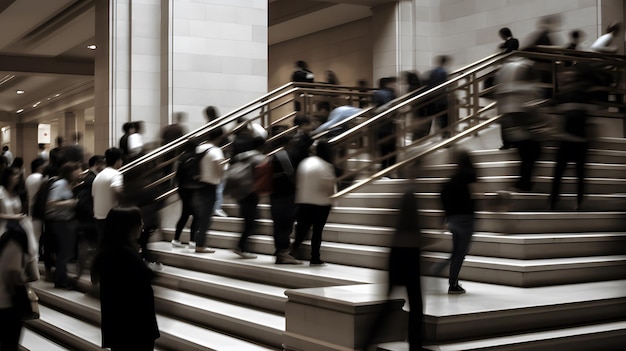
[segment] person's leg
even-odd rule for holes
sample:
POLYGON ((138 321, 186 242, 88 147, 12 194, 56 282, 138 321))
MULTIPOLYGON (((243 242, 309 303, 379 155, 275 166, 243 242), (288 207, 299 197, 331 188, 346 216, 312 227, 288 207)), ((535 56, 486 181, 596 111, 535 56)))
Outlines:
POLYGON ((407 296, 410 308, 409 316, 408 329, 409 351, 422 351, 422 341, 423 307, 423 303, 421 291, 421 285, 419 271, 417 271, 415 279, 408 281, 406 285, 407 296))
POLYGON ((240 217, 242 217, 244 221, 243 225, 243 229, 238 245, 238 249, 243 252, 248 252, 247 244, 249 236, 254 235, 256 228, 257 211, 257 207, 259 200, 259 196, 254 192, 246 197, 238 201, 240 212, 240 217))
POLYGON ((222 209, 223 199, 224 182, 223 181, 216 185, 216 198, 213 210, 214 212, 223 210, 222 209))
POLYGON ((460 216, 450 216, 449 221, 449 228, 455 238, 454 243, 453 252, 451 258, 449 280, 449 285, 454 286, 458 284, 458 277, 465 257, 469 251, 474 228, 472 215, 462 215, 460 216))
MULTIPOLYGON (((191 198, 192 194, 192 190, 178 187, 178 191, 179 197, 181 201, 181 207, 182 207, 180 216, 176 224, 174 240, 180 241, 180 237, 189 217, 192 213, 191 198)), ((191 235, 192 240, 194 232, 192 230, 191 235)))
MULTIPOLYGON (((195 234, 196 252, 204 248, 206 239, 207 232, 210 227, 212 218, 212 212, 215 200, 215 190, 216 186, 211 184, 206 184, 203 188, 197 189, 193 194, 193 202, 194 210, 197 211, 198 216, 198 228, 195 234)), ((195 211, 193 216, 196 217, 195 211)))
POLYGON ((56 262, 55 287, 66 288, 68 287, 67 264, 75 251, 77 233, 76 232, 76 226, 74 221, 53 221, 51 224, 55 239, 58 248, 56 262))
POLYGON ((329 215, 332 206, 313 206, 312 211, 314 215, 313 222, 313 229, 311 241, 311 263, 321 262, 320 250, 321 248, 323 230, 329 215))
POLYGON ((577 209, 580 209, 584 197, 585 191, 586 164, 587 150, 587 144, 585 143, 578 147, 576 160, 576 174, 578 183, 577 186, 577 209))
POLYGON ((297 217, 295 233, 295 239, 292 245, 292 252, 296 252, 299 248, 302 243, 305 239, 310 229, 313 224, 313 218, 312 209, 313 205, 307 204, 298 204, 297 217))
POLYGON ((23 325, 23 322, 19 320, 16 313, 14 309, 10 308, 5 309, 0 309, 0 350, 8 350, 12 351, 14 350, 18 350, 19 341, 23 325))
POLYGON ((276 261, 277 264, 301 264, 301 262, 293 258, 289 253, 290 239, 289 237, 293 229, 295 218, 295 197, 293 195, 279 197, 275 196, 271 196, 271 211, 273 223, 273 233, 275 249, 276 261))
POLYGON ((557 152, 556 163, 553 175, 551 191, 550 198, 550 209, 555 209, 560 196, 560 187, 563 175, 567 166, 567 162, 565 150, 566 146, 565 143, 560 143, 559 151, 557 152))

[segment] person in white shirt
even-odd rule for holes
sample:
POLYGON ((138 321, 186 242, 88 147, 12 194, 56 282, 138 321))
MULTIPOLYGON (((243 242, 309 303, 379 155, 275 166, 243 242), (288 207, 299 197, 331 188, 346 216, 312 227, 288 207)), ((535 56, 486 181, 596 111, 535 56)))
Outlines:
POLYGON ((321 260, 320 253, 322 233, 333 203, 330 197, 335 192, 336 177, 333 162, 333 150, 326 140, 320 140, 316 147, 316 155, 308 157, 299 164, 296 173, 296 194, 295 201, 298 206, 296 230, 296 237, 292 247, 292 253, 296 252, 306 237, 311 227, 313 228, 311 240, 311 256, 310 265, 322 265, 326 263, 321 260))
POLYGON ((607 32, 594 41, 588 50, 601 53, 617 53, 617 46, 611 45, 613 40, 621 33, 621 27, 620 23, 614 23, 607 27, 607 32))
MULTIPOLYGON (((37 193, 41 186, 47 179, 47 177, 43 175, 43 172, 46 162, 43 158, 38 157, 31 162, 31 173, 25 180, 25 186, 27 194, 29 207, 29 213, 32 216, 34 202, 36 193, 37 193)), ((36 241, 38 244, 42 234, 43 222, 39 219, 32 218, 33 231, 35 236, 36 241)))
MULTIPOLYGON (((214 205, 216 198, 216 187, 221 182, 224 171, 224 155, 220 147, 209 142, 196 146, 196 154, 204 154, 200 163, 200 179, 201 187, 193 189, 192 198, 193 216, 198 219, 197 229, 190 241, 189 248, 194 250, 197 253, 211 253, 215 250, 205 247, 206 235, 211 223, 214 205)), ((195 139, 187 141, 190 143, 200 143, 195 139)))
POLYGON ((122 151, 115 147, 105 150, 105 160, 107 167, 97 174, 92 185, 92 194, 94 206, 94 217, 96 221, 96 227, 98 234, 98 242, 101 242, 104 231, 105 222, 109 211, 114 207, 118 205, 123 193, 123 175, 118 171, 122 164, 122 151))

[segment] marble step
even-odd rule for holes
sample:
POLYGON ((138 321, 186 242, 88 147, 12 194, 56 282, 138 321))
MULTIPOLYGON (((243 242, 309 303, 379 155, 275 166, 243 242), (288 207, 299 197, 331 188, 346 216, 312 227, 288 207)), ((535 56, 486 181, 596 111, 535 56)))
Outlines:
MULTIPOLYGON (((465 259, 459 276, 461 280, 465 280, 520 287, 528 287, 549 286, 611 280, 626 279, 626 255, 617 255, 539 259, 515 259, 494 257, 467 255, 465 259)), ((434 252, 427 251, 422 253, 422 273, 427 275, 438 274, 432 272, 437 263, 445 262, 450 257, 450 253, 434 252)), ((447 278, 448 271, 447 267, 441 274, 447 278)))
MULTIPOLYGON (((36 292, 40 297, 40 318, 36 320, 28 321, 26 327, 45 337, 57 343, 65 345, 71 350, 92 351, 101 351, 101 336, 100 327, 56 310, 47 306, 42 299, 42 290, 35 288, 36 292)), ((33 284, 38 286, 38 283, 33 284)))
MULTIPOLYGON (((476 216, 475 231, 481 231, 508 234, 527 234, 551 232, 556 233, 583 232, 626 231, 626 212, 619 212, 527 211, 508 212, 492 211, 477 211, 476 216)), ((372 231, 377 231, 381 228, 393 228, 397 220, 397 210, 380 208, 337 208, 332 211, 325 228, 325 233, 335 230, 372 231), (368 225, 375 228, 367 229, 368 225)), ((444 222, 444 214, 442 210, 420 210, 420 227, 426 229, 436 229, 441 228, 444 222)), ((242 229, 242 219, 234 217, 213 217, 211 230, 239 233, 242 229)), ((256 233, 271 235, 273 223, 269 217, 269 210, 260 210, 256 233)), ((326 240, 332 240, 332 233, 326 240)))
MULTIPOLYGON (((549 193, 522 193, 514 192, 510 193, 510 200, 503 203, 496 192, 474 194, 476 210, 499 210, 506 204, 508 211, 534 211, 547 210, 549 206, 549 193)), ((398 209, 402 193, 362 193, 356 192, 337 199, 337 207, 360 207, 366 204, 370 208, 398 209)), ((626 207, 626 192, 621 194, 587 194, 584 199, 583 210, 588 211, 623 211, 626 207)), ((442 209, 440 193, 436 192, 429 193, 417 193, 418 207, 422 209, 433 209, 438 210, 442 209)), ((560 195, 560 200, 555 209, 563 211, 576 209, 577 204, 577 195, 573 193, 568 193, 560 195)), ((225 208, 230 209, 229 214, 237 215, 238 209, 237 204, 225 204, 225 208)))
POLYGON ((252 307, 275 313, 284 313, 284 305, 286 301, 286 297, 284 293, 285 288, 271 285, 255 283, 232 278, 185 269, 172 266, 167 266, 167 268, 156 273, 156 277, 153 282, 157 285, 178 291, 191 293, 195 295, 208 297, 237 304, 243 306, 252 307))
MULTIPOLYGON (((475 166, 477 174, 482 177, 489 176, 514 176, 519 174, 520 161, 516 160, 511 161, 491 162, 476 163, 475 166)), ((621 179, 626 178, 626 165, 622 164, 609 164, 587 163, 585 175, 588 178, 610 178, 621 179)), ((439 165, 427 165, 420 168, 419 172, 419 176, 425 178, 445 178, 450 177, 456 168, 455 164, 443 164, 439 165)), ((535 165, 534 174, 538 176, 552 177, 554 174, 554 170, 556 163, 551 161, 540 161, 535 165)), ((570 163, 566 169, 564 175, 566 177, 576 177, 575 164, 570 163)))
MULTIPOLYGON (((280 346, 264 346, 235 337, 229 336, 227 332, 217 331, 207 328, 206 324, 211 323, 218 324, 222 322, 226 324, 225 329, 235 328, 226 321, 237 317, 221 318, 216 318, 219 309, 218 305, 222 304, 221 315, 228 316, 231 310, 235 315, 243 311, 235 311, 240 307, 219 302, 213 303, 206 299, 200 301, 188 294, 155 287, 155 300, 157 307, 157 321, 161 335, 157 342, 159 347, 184 351, 199 350, 223 351, 242 350, 261 351, 278 350, 280 346), (205 314, 202 327, 188 320, 198 320, 197 314, 205 314), (161 309, 181 315, 185 318, 181 319, 162 314, 161 309), (201 304, 189 307, 192 302, 201 304), (177 303, 177 308, 172 307, 173 303, 177 303)), ((52 284, 40 281, 32 284, 40 299, 40 303, 45 306, 53 305, 55 309, 63 312, 55 311, 58 318, 70 320, 69 324, 76 325, 81 329, 91 330, 91 334, 97 334, 97 344, 100 339, 100 330, 98 326, 100 318, 100 304, 98 300, 82 292, 56 289, 52 288, 52 284)), ((230 334, 245 335, 250 335, 261 329, 274 330, 274 338, 280 338, 284 324, 278 333, 277 322, 270 319, 269 314, 255 315, 250 309, 246 309, 244 316, 240 316, 241 323, 233 330, 229 330, 230 334), (251 322, 246 318, 251 318, 256 322, 255 317, 259 317, 266 322, 258 323, 251 322)), ((67 333, 75 334, 73 330, 67 333)), ((277 339, 272 342, 276 343, 277 339)))
POLYGON ((70 349, 66 348, 51 340, 27 328, 23 328, 21 338, 20 344, 21 350, 28 351, 38 351, 42 350, 49 351, 70 351, 70 349))
MULTIPOLYGON (((488 162, 499 162, 515 160, 519 160, 519 156, 517 150, 513 149, 505 150, 490 149, 492 150, 475 150, 471 152, 473 162, 477 163, 488 162)), ((587 162, 591 163, 614 164, 623 164, 626 157, 626 150, 608 150, 596 148, 588 150, 587 157, 587 162)), ((552 147, 543 148, 538 161, 554 161, 556 158, 556 148, 552 147)))
MULTIPOLYGON (((424 349, 428 350, 447 351, 509 351, 513 350, 536 351, 554 350, 585 351, 599 349, 609 351, 618 351, 623 349, 626 338, 626 322, 620 321, 551 330, 517 334, 462 342, 457 342, 434 345, 425 344, 424 349)), ((409 345, 405 342, 392 342, 377 345, 377 351, 409 351, 409 345)))

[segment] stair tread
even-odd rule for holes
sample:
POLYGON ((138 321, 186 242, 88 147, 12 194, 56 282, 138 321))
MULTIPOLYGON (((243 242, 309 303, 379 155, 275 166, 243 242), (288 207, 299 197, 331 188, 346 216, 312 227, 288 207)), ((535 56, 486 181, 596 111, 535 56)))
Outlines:
POLYGON ((70 351, 70 349, 64 347, 30 329, 26 327, 22 329, 21 345, 27 349, 33 351, 43 350, 50 351, 70 351))
MULTIPOLYGON (((626 336, 626 321, 619 321, 576 327, 568 327, 556 330, 551 330, 526 333, 516 335, 495 337, 463 342, 459 342, 436 345, 426 345, 423 347, 429 350, 450 351, 456 351, 480 349, 485 349, 492 347, 511 345, 517 345, 528 342, 549 341, 559 338, 563 338, 618 331, 622 331, 626 336)), ((380 351, 409 351, 408 343, 404 342, 391 342, 378 345, 380 351)))

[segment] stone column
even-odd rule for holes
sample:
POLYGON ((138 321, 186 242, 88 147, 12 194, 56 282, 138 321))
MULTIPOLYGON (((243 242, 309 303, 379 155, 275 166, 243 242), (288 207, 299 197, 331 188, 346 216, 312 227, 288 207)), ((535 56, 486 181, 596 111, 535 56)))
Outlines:
POLYGON ((36 158, 38 153, 38 123, 17 123, 12 131, 15 140, 12 144, 11 150, 13 150, 15 156, 22 157, 24 161, 24 166, 26 170, 26 175, 30 174, 30 162, 36 158), (15 154, 15 150, 20 150, 20 155, 15 154))

